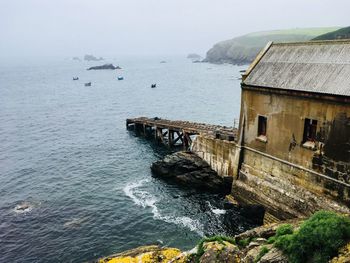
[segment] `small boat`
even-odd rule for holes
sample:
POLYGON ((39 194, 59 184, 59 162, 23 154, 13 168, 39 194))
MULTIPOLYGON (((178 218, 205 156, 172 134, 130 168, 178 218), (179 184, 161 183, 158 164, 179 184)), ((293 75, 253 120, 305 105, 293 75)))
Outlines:
POLYGON ((121 75, 120 77, 119 75, 118 80, 123 80, 124 79, 121 75))
POLYGON ((156 88, 156 84, 152 84, 151 87, 152 88, 156 88))
POLYGON ((79 77, 73 77, 73 80, 79 80, 79 77))
POLYGON ((87 83, 83 84, 86 86, 91 86, 91 82, 89 82, 87 83))

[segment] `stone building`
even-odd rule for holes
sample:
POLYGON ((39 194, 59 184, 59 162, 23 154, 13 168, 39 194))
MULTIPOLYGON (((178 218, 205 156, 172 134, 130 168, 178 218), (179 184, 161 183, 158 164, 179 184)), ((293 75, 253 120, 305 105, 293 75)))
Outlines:
POLYGON ((266 207, 268 214, 271 218, 285 219, 300 216, 306 216, 320 209, 330 209, 342 212, 349 212, 350 200, 350 40, 342 41, 321 41, 290 43, 270 43, 264 48, 242 76, 242 90, 239 135, 236 142, 221 141, 203 136, 198 137, 193 148, 204 159, 221 175, 234 177, 232 195, 239 201, 262 204, 266 207))

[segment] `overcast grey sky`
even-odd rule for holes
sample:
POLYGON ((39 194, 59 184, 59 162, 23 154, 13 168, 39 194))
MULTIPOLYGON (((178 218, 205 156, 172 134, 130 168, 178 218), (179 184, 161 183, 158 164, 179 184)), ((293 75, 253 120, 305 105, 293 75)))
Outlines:
POLYGON ((227 0, 88 0, 0 0, 0 56, 19 55, 82 55, 86 53, 101 55, 159 54, 163 55, 176 54, 186 54, 190 52, 197 52, 203 54, 216 42, 251 32, 266 30, 305 27, 336 26, 348 26, 350 22, 349 9, 350 11, 350 0, 227 0))

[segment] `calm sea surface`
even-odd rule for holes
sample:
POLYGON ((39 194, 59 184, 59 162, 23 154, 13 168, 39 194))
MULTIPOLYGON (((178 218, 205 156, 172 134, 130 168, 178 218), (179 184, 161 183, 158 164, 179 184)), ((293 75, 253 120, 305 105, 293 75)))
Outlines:
POLYGON ((203 236, 218 234, 234 234, 250 227, 246 220, 237 213, 232 215, 235 226, 232 230, 223 224, 224 213, 221 196, 182 188, 151 177, 150 166, 152 162, 161 158, 168 151, 125 130, 125 119, 129 117, 144 116, 187 120, 232 126, 234 118, 238 118, 240 103, 239 71, 242 67, 227 65, 195 64, 183 58, 157 58, 111 59, 107 61, 123 67, 122 71, 87 71, 86 67, 102 64, 98 62, 80 62, 67 59, 44 59, 1 60, 0 68, 0 262, 82 262, 145 244, 158 244, 186 249, 192 248, 203 236), (24 203, 30 206, 23 211, 16 211, 15 207, 24 203), (84 82, 92 81, 92 87, 84 87, 84 82), (118 75, 125 76, 123 81, 116 80, 118 75), (157 83, 157 89, 149 88, 152 83, 157 83), (73 76, 79 76, 80 80, 72 81, 73 76), (169 62, 164 64, 158 63, 164 59, 169 62))

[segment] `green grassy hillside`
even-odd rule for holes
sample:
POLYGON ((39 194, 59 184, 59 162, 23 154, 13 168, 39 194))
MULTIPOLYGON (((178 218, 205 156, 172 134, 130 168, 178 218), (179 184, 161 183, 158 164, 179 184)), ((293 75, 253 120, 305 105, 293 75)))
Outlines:
POLYGON ((330 32, 325 34, 323 34, 313 39, 314 40, 326 40, 343 39, 350 39, 350 27, 346 27, 339 29, 335 31, 330 32))
POLYGON ((339 29, 339 27, 330 27, 326 28, 305 28, 284 30, 266 31, 253 33, 234 38, 230 40, 223 41, 216 44, 208 51, 204 61, 212 63, 228 63, 241 65, 251 63, 260 50, 270 41, 281 42, 308 41, 316 37, 339 29))

